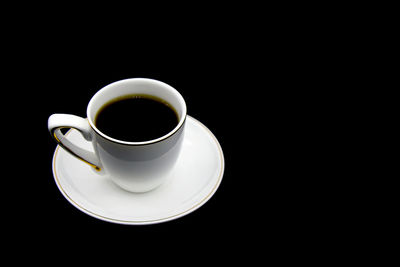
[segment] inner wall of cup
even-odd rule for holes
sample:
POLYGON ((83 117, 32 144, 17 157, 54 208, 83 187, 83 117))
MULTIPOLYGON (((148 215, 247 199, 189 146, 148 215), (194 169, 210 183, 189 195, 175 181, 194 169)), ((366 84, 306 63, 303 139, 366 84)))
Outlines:
POLYGON ((93 123, 98 110, 111 100, 122 96, 136 94, 142 94, 151 95, 162 99, 168 102, 175 109, 178 114, 180 122, 182 120, 186 109, 183 98, 181 96, 175 89, 168 85, 159 81, 148 79, 136 78, 138 79, 129 79, 116 82, 104 87, 93 96, 89 103, 87 111, 87 115, 93 123))

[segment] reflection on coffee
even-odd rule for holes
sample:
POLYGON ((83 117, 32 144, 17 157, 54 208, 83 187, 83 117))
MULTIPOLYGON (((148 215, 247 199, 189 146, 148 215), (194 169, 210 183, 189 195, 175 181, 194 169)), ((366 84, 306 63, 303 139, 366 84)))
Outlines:
POLYGON ((179 121, 177 113, 170 104, 163 100, 153 96, 147 95, 127 95, 112 100, 100 108, 95 118, 95 124, 98 129, 106 135, 119 140, 133 142, 149 141, 163 136, 167 134, 175 128, 179 121))

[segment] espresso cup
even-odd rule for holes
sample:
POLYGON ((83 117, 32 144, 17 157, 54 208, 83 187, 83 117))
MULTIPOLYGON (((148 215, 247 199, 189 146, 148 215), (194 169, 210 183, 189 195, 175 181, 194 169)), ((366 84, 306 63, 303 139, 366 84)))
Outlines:
POLYGON ((100 89, 91 99, 87 107, 87 118, 66 114, 52 114, 48 120, 48 128, 51 135, 59 145, 74 156, 88 164, 100 175, 108 175, 113 182, 125 190, 132 192, 144 192, 152 190, 162 184, 168 177, 177 160, 183 139, 185 122, 187 111, 184 99, 174 88, 160 81, 142 78, 133 78, 115 82, 100 89), (177 113, 178 121, 175 128, 163 136, 150 140, 135 142, 120 140, 107 135, 96 127, 95 122, 96 116, 102 107, 111 101, 128 95, 148 95, 162 100, 169 104, 177 113), (93 145, 93 151, 87 150, 69 141, 68 137, 61 132, 61 128, 72 128, 78 130, 87 141, 93 145))

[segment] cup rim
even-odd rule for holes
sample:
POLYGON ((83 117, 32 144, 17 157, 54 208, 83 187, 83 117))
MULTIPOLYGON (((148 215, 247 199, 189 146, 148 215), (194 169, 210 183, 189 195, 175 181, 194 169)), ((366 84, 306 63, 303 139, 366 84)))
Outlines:
POLYGON ((86 114, 87 112, 87 119, 91 128, 99 135, 105 139, 112 142, 123 145, 134 146, 138 146, 149 145, 160 142, 167 139, 179 131, 185 123, 187 115, 187 110, 185 101, 181 94, 177 90, 171 86, 163 82, 154 79, 146 78, 129 78, 114 82, 103 87, 94 94, 88 104, 86 114), (120 140, 107 135, 101 132, 95 125, 92 119, 89 114, 93 104, 93 100, 97 94, 101 94, 101 91, 105 90, 112 85, 114 85, 117 83, 122 83, 132 81, 132 80, 139 81, 144 81, 156 83, 164 87, 165 87, 174 92, 174 93, 182 104, 182 114, 179 119, 179 121, 175 128, 168 133, 158 138, 150 140, 137 142, 127 141, 120 140))

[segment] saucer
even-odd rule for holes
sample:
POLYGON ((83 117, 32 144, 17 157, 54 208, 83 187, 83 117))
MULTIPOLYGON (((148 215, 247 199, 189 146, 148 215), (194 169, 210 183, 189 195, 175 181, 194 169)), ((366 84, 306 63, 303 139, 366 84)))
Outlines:
MULTIPOLYGON (((91 167, 73 156, 57 145, 53 158, 53 173, 56 184, 63 195, 71 204, 83 212, 98 219, 114 223, 134 225, 154 224, 173 220, 193 212, 207 202, 215 193, 221 182, 224 170, 224 158, 222 150, 217 140, 210 130, 205 127, 202 123, 192 117, 187 116, 183 143, 181 153, 169 179, 156 189, 145 193, 132 193, 124 190, 114 184, 106 174, 100 175, 91 167)), ((72 129, 67 132, 70 141, 89 150, 93 150, 90 143, 85 140, 77 130, 72 129)))

